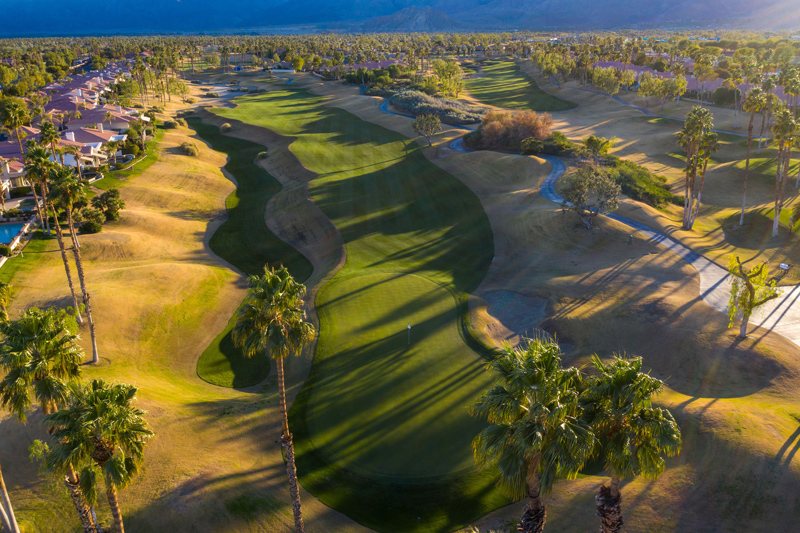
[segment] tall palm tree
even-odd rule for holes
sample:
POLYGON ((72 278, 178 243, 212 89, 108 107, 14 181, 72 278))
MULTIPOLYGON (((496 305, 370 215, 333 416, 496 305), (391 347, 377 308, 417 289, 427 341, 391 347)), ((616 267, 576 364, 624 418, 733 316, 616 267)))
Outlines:
POLYGON ((60 155, 60 164, 64 164, 63 154, 61 154, 57 147, 58 144, 61 139, 55 126, 50 122, 45 121, 41 124, 40 133, 40 143, 50 148, 54 162, 56 159, 57 155, 60 155))
POLYGON ((500 354, 485 367, 494 373, 496 380, 492 388, 482 395, 471 409, 471 415, 490 423, 473 441, 473 450, 478 467, 494 466, 499 470, 501 487, 513 498, 527 496, 529 500, 517 530, 526 533, 543 531, 547 511, 540 497, 550 492, 555 481, 560 478, 574 479, 594 448, 595 438, 589 426, 580 418, 579 391, 582 377, 576 368, 563 369, 561 365, 561 353, 557 342, 541 339, 528 340, 526 346, 513 349, 507 344, 500 354))
POLYGON ((124 533, 124 525, 118 499, 118 491, 130 484, 138 473, 144 458, 144 449, 147 442, 153 435, 144 418, 144 412, 133 405, 138 390, 135 386, 117 383, 111 384, 101 380, 93 380, 89 385, 72 385, 69 405, 62 409, 45 417, 45 422, 53 428, 54 448, 50 456, 55 465, 70 463, 83 467, 81 478, 86 496, 90 504, 95 504, 97 491, 94 482, 98 468, 104 478, 107 498, 113 515, 116 533, 124 533))
POLYGON ((8 321, 9 316, 7 311, 7 307, 9 303, 11 294, 11 285, 8 283, 0 281, 0 322, 4 322, 8 321))
POLYGON ((597 513, 601 518, 601 533, 615 533, 620 531, 624 522, 621 507, 620 480, 640 475, 650 479, 657 479, 665 469, 664 457, 679 454, 682 445, 681 432, 671 413, 665 409, 652 407, 652 398, 662 390, 663 385, 661 381, 641 372, 642 358, 627 358, 615 356, 609 364, 604 363, 595 355, 591 360, 598 374, 589 380, 588 386, 582 395, 581 402, 585 407, 585 418, 599 437, 601 457, 606 469, 610 474, 610 484, 601 486, 596 497, 597 513))
POLYGON ((748 127, 747 153, 744 180, 743 201, 739 225, 743 227, 744 221, 744 216, 746 207, 747 191, 753 134, 755 113, 763 111, 765 102, 764 95, 762 89, 758 87, 754 87, 748 94, 743 104, 743 109, 751 114, 748 127))
POLYGON ((63 208, 66 214, 68 224, 74 247, 80 248, 76 230, 74 225, 73 212, 75 203, 86 201, 86 195, 83 186, 70 169, 66 167, 60 167, 51 173, 50 196, 51 201, 63 208))
POLYGON ((78 174, 79 180, 83 182, 82 170, 82 166, 80 162, 81 152, 81 147, 72 145, 68 145, 63 148, 63 152, 73 156, 78 174))
POLYGON ((17 102, 11 102, 5 106, 2 119, 5 127, 13 131, 17 139, 21 155, 24 159, 25 154, 22 145, 22 134, 19 129, 28 123, 28 116, 27 109, 17 102))
POLYGON ((758 152, 760 155, 762 140, 764 141, 764 148, 768 148, 769 140, 764 138, 764 133, 767 123, 767 119, 771 120, 773 113, 773 109, 776 107, 777 99, 773 93, 774 90, 777 86, 777 82, 775 76, 770 76, 762 81, 762 89, 765 95, 766 113, 763 114, 759 141, 758 152))
POLYGON ((694 207, 694 211, 691 215, 689 227, 693 227, 701 204, 704 181, 707 171, 709 162, 712 154, 719 150, 718 133, 708 130, 701 135, 699 146, 699 155, 702 166, 700 173, 700 182, 694 207))
POLYGON ((13 533, 20 533, 20 531, 13 509, 4 480, 2 473, 2 469, 0 467, 0 493, 2 496, 2 501, 0 501, 0 521, 3 525, 6 531, 13 533))
MULTIPOLYGON (((49 220, 47 216, 46 206, 41 205, 44 201, 40 202, 36 187, 36 183, 43 183, 46 179, 47 172, 51 164, 50 159, 50 155, 45 147, 34 143, 28 143, 29 150, 24 159, 24 168, 26 172, 26 177, 31 186, 32 191, 35 200, 37 212, 39 216, 41 226, 45 230, 47 235, 50 235, 49 220), (45 207, 44 213, 41 207, 45 207)), ((43 195, 46 193, 42 190, 43 195)))
POLYGON ((788 171, 791 161, 792 149, 797 140, 798 132, 798 124, 792 112, 785 108, 780 108, 776 114, 776 121, 772 128, 772 131, 779 146, 777 161, 774 216, 772 233, 772 237, 777 237, 780 216, 784 203, 785 189, 786 181, 788 181, 788 171))
MULTIPOLYGON (((55 166, 49 159, 49 155, 44 147, 36 145, 30 147, 26 166, 28 179, 32 184, 39 183, 44 194, 47 190, 47 177, 67 167, 55 166)), ((44 215, 49 222, 48 207, 52 208, 55 230, 73 302, 78 323, 82 325, 82 318, 77 296, 75 291, 70 268, 63 239, 63 233, 60 225, 55 207, 47 196, 43 196, 44 215)))
POLYGON ((695 106, 687 115, 683 127, 677 134, 679 144, 686 152, 685 182, 684 186, 685 198, 684 202, 683 229, 692 230, 693 221, 692 216, 695 210, 695 203, 697 199, 697 194, 695 187, 698 172, 703 162, 703 141, 708 135, 713 127, 713 118, 709 110, 700 106, 695 106))
POLYGON ((292 438, 289 428, 286 404, 284 367, 283 359, 291 353, 300 356, 305 345, 315 337, 314 325, 306 321, 302 298, 306 291, 305 286, 296 282, 286 268, 268 269, 265 265, 264 276, 249 276, 250 288, 247 300, 240 310, 232 335, 235 344, 241 348, 246 357, 263 356, 267 353, 276 361, 282 428, 281 444, 285 451, 287 462, 286 466, 293 506, 295 528, 298 533, 304 531, 292 438))

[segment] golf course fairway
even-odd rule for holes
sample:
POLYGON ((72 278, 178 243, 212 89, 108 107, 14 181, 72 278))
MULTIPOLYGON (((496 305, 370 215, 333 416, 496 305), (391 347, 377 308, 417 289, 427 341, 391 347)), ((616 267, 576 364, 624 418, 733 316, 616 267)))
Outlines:
POLYGON ((508 61, 486 62, 481 71, 480 76, 465 80, 465 87, 474 97, 487 104, 503 108, 526 110, 532 110, 540 112, 565 111, 577 107, 575 103, 563 100, 544 91, 526 74, 515 63, 508 61))
POLYGON ((400 134, 362 120, 347 111, 324 105, 325 99, 298 88, 235 99, 236 109, 214 109, 219 116, 254 124, 295 139, 290 149, 303 166, 318 175, 309 185, 312 199, 341 232, 348 253, 345 267, 319 291, 316 300, 321 329, 312 370, 290 411, 290 425, 295 437, 298 471, 302 484, 320 500, 365 525, 382 532, 441 532, 454 530, 509 502, 495 487, 494 473, 475 470, 470 443, 481 427, 468 414, 468 408, 490 382, 482 366, 490 352, 471 339, 466 312, 466 295, 482 281, 494 253, 490 225, 477 197, 458 180, 427 160, 416 142, 400 134))

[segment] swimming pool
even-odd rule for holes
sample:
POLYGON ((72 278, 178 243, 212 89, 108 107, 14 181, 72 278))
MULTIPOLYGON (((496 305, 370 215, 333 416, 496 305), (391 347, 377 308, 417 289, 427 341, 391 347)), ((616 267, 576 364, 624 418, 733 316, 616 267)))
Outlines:
POLYGON ((11 224, 4 224, 0 225, 0 243, 4 243, 9 244, 23 227, 25 223, 15 223, 11 224))

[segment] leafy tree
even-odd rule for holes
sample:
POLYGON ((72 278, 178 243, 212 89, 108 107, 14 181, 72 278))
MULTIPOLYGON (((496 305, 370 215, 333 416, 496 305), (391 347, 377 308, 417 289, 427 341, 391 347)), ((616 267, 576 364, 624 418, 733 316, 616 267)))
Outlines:
POLYGON ((546 517, 546 508, 540 497, 548 494, 557 479, 575 479, 595 445, 595 437, 588 425, 582 420, 578 389, 581 384, 581 372, 575 368, 564 369, 561 365, 561 354, 558 344, 550 340, 532 339, 524 346, 513 349, 507 344, 495 359, 485 366, 496 378, 495 384, 477 400, 470 410, 471 415, 489 423, 473 441, 473 449, 477 465, 481 468, 496 467, 500 475, 499 486, 513 498, 528 497, 528 504, 516 531, 525 532, 542 532, 546 517))
POLYGON ((424 114, 418 116, 412 123, 412 129, 417 135, 425 137, 429 144, 429 146, 432 146, 432 137, 442 130, 440 118, 438 116, 429 114, 424 114))
POLYGON ((650 479, 657 479, 665 469, 664 456, 673 456, 680 452, 682 442, 680 429, 669 410, 652 407, 652 397, 662 391, 663 383, 659 380, 641 372, 642 357, 628 358, 617 356, 608 364, 604 363, 595 355, 591 358, 597 373, 589 382, 580 399, 585 408, 585 419, 598 437, 601 460, 611 477, 609 486, 601 486, 596 497, 597 513, 601 518, 601 533, 618 533, 624 524, 621 507, 620 480, 640 475, 650 479))
POLYGON ((97 478, 99 473, 104 479, 107 499, 114 519, 116 533, 124 533, 124 523, 118 500, 118 491, 130 484, 138 473, 144 458, 144 447, 153 435, 144 418, 144 412, 133 405, 138 390, 135 386, 117 383, 112 384, 95 378, 89 385, 75 384, 70 388, 69 404, 63 409, 45 417, 45 421, 52 429, 53 447, 44 449, 45 464, 57 471, 73 464, 81 468, 80 483, 87 501, 93 506, 97 500, 97 478))
POLYGON ((582 168, 563 180, 564 185, 561 193, 564 199, 562 205, 563 209, 573 211, 577 214, 587 230, 592 230, 594 218, 599 215, 611 212, 617 209, 621 189, 612 175, 594 168, 582 168))
POLYGON ((125 202, 121 199, 119 189, 109 189, 109 190, 99 195, 92 199, 92 206, 103 211, 107 221, 119 220, 120 216, 120 210, 125 209, 125 202))
POLYGON ((265 267, 263 276, 249 276, 250 289, 247 299, 239 312, 232 334, 235 345, 241 348, 246 357, 263 356, 268 353, 275 361, 277 368, 282 429, 281 445, 285 451, 287 463, 286 467, 293 504, 293 511, 296 531, 300 533, 304 531, 292 436, 289 430, 285 391, 284 358, 291 353, 299 356, 306 344, 312 340, 315 334, 314 326, 306 320, 302 299, 306 290, 305 286, 296 282, 286 268, 272 269, 265 267))
POLYGON ((592 135, 582 141, 585 148, 591 155, 593 159, 593 163, 596 168, 599 165, 601 157, 608 154, 609 150, 616 144, 617 140, 616 138, 607 139, 607 138, 592 135))
POLYGON ((620 88, 620 81, 615 69, 611 68, 595 68, 593 72, 593 84, 611 97, 618 93, 620 88))
POLYGON ((737 317, 741 316, 739 338, 746 338, 749 320, 755 310, 767 302, 780 296, 781 292, 775 286, 775 280, 768 280, 769 275, 766 263, 762 263, 750 269, 745 269, 741 263, 738 256, 730 258, 729 269, 731 276, 731 294, 727 310, 730 320, 729 327, 733 327, 737 317))

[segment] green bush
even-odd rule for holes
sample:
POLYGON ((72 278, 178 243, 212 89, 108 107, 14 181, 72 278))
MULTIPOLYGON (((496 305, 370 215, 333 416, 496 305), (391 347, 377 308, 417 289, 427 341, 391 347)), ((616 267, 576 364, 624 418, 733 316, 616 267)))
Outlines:
POLYGON ((88 220, 83 222, 80 226, 80 232, 84 234, 92 234, 99 233, 102 229, 102 225, 99 223, 92 220, 88 220))
POLYGON ((186 103, 192 105, 190 104, 195 104, 197 101, 197 99, 192 97, 186 99, 186 103))
POLYGON ((177 120, 168 120, 163 123, 163 128, 166 129, 173 129, 178 128, 179 124, 177 120))
POLYGON ((10 246, 5 244, 0 244, 0 256, 6 257, 10 257, 12 255, 12 251, 10 246))
POLYGON ((208 92, 203 96, 210 98, 218 98, 219 96, 219 94, 215 92, 208 92))
POLYGON ((21 187, 15 187, 11 188, 10 193, 11 198, 14 199, 27 196, 32 194, 32 190, 30 186, 25 186, 21 187))
POLYGON ((258 153, 257 158, 259 160, 265 160, 269 158, 269 155, 267 151, 262 151, 258 153))
POLYGON ((183 142, 179 147, 179 151, 183 154, 189 156, 195 156, 199 155, 199 148, 194 143, 188 142, 183 142))
POLYGON ((232 127, 231 124, 227 123, 223 123, 220 127, 220 131, 221 133, 225 133, 231 131, 232 127))
POLYGON ((581 153, 583 150, 582 146, 569 140, 564 134, 558 131, 553 131, 551 135, 543 142, 542 150, 540 153, 562 157, 574 157, 581 153))
POLYGON ((521 150, 522 155, 539 155, 543 151, 544 147, 544 142, 539 141, 532 137, 522 140, 521 146, 522 152, 521 150))
POLYGON ((683 198, 670 192, 666 185, 666 178, 654 173, 646 168, 629 161, 623 160, 615 156, 606 156, 605 160, 609 168, 613 170, 615 180, 620 186, 623 193, 632 199, 646 203, 657 208, 663 208, 670 203, 682 206, 683 198))
POLYGON ((132 144, 133 145, 126 146, 126 147, 123 151, 124 154, 136 156, 140 153, 141 149, 138 145, 132 144))

